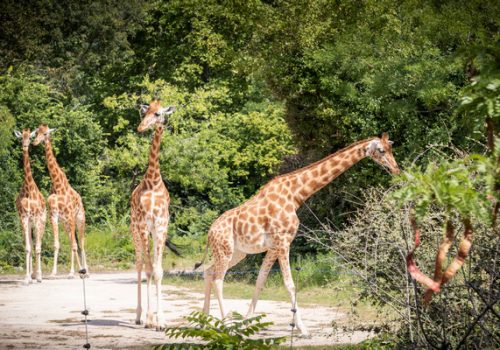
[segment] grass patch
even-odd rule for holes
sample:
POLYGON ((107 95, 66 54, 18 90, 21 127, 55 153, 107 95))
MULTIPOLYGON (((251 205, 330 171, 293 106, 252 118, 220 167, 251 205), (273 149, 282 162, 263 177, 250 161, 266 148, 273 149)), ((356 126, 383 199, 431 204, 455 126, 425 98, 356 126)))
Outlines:
MULTIPOLYGON (((129 226, 125 221, 114 222, 95 226, 87 225, 85 235, 85 250, 90 272, 126 270, 135 268, 135 250, 129 226)), ((0 230, 0 274, 22 274, 25 267, 25 246, 20 230, 0 230)), ((164 268, 177 270, 192 269, 204 247, 204 242, 202 238, 193 239, 192 237, 173 237, 173 241, 180 246, 183 251, 183 257, 176 256, 165 248, 163 264, 164 268)), ((48 222, 42 241, 42 271, 45 276, 52 271, 54 251, 54 239, 51 226, 48 222)), ((58 264, 58 273, 62 274, 69 273, 71 252, 69 239, 68 235, 60 224, 59 236, 60 246, 58 264)))

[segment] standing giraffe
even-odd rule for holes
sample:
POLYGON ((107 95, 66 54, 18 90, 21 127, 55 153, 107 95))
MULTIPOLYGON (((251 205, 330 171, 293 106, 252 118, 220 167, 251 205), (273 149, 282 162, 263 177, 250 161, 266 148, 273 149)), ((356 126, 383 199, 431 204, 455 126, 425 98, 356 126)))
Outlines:
POLYGON ((85 213, 82 200, 79 194, 71 187, 65 174, 58 164, 52 150, 50 134, 57 129, 51 129, 45 124, 41 124, 36 131, 36 137, 33 144, 37 145, 44 141, 47 164, 52 183, 52 187, 51 194, 48 198, 50 217, 54 235, 54 263, 51 276, 57 275, 57 264, 60 245, 59 240, 59 218, 63 223, 66 231, 70 238, 71 250, 71 266, 68 278, 74 278, 74 261, 75 255, 80 270, 83 267, 88 273, 84 245, 85 213), (81 261, 78 253, 81 249, 81 261), (77 228, 79 237, 75 236, 77 228), (78 245, 78 239, 80 242, 80 248, 78 245))
POLYGON ((147 310, 145 328, 155 327, 158 331, 164 327, 164 318, 161 299, 161 284, 163 276, 162 261, 164 244, 176 251, 167 238, 167 232, 169 220, 169 193, 162 179, 159 167, 159 158, 161 139, 164 129, 165 116, 172 114, 175 109, 173 106, 162 108, 159 100, 155 99, 150 104, 141 106, 141 112, 145 115, 137 129, 141 133, 149 129, 155 128, 150 152, 148 168, 142 180, 132 193, 131 198, 131 226, 136 255, 136 262, 138 295, 136 313, 136 324, 141 324, 141 316, 142 312, 141 297, 143 254, 145 261, 145 269, 147 280, 147 310), (153 277, 156 287, 157 304, 156 325, 153 319, 154 315, 151 309, 151 277, 153 277), (153 245, 153 263, 151 257, 149 240, 151 234, 153 245))
POLYGON ((385 132, 381 138, 372 138, 355 143, 312 164, 287 174, 276 177, 260 189, 256 195, 241 205, 222 214, 212 225, 209 231, 207 246, 203 260, 194 267, 198 268, 203 262, 210 246, 213 256, 213 264, 205 271, 205 297, 203 311, 209 313, 211 289, 214 285, 222 317, 225 316, 223 297, 223 280, 227 270, 242 260, 246 255, 267 252, 257 278, 256 287, 247 317, 251 316, 254 312, 258 298, 274 262, 278 260, 283 276, 285 286, 290 296, 295 316, 294 321, 302 335, 308 335, 308 331, 302 321, 295 297, 295 288, 290 269, 289 258, 290 245, 297 233, 299 221, 296 211, 306 200, 360 160, 367 156, 395 174, 400 172, 392 153, 392 143, 385 132))
POLYGON ((41 243, 46 221, 46 205, 45 200, 42 194, 39 190, 32 176, 29 155, 29 151, 30 139, 35 136, 35 132, 31 133, 29 129, 23 129, 22 133, 18 131, 14 132, 16 137, 22 139, 24 177, 24 181, 19 194, 16 200, 16 206, 21 222, 23 234, 25 240, 26 254, 26 272, 25 283, 28 284, 32 282, 32 278, 36 278, 38 282, 42 282, 41 259, 41 243), (32 228, 34 228, 36 240, 35 245, 36 260, 35 263, 36 276, 33 270, 32 261, 32 228))

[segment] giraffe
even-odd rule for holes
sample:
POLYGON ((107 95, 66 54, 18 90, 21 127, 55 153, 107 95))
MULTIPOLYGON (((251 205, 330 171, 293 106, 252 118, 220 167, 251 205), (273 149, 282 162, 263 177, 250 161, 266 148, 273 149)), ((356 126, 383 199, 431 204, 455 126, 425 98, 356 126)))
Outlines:
POLYGON ((45 145, 45 151, 48 168, 52 183, 52 188, 51 193, 48 198, 50 216, 54 237, 54 262, 51 276, 55 276, 57 272, 58 255, 60 246, 59 239, 59 219, 63 222, 65 230, 69 236, 71 247, 71 266, 68 278, 74 278, 74 262, 75 254, 79 269, 84 268, 88 274, 84 245, 85 213, 83 203, 80 195, 71 187, 65 174, 58 164, 53 152, 50 138, 50 134, 57 129, 50 129, 47 124, 41 124, 36 131, 36 137, 32 144, 37 145, 43 142, 45 145), (81 263, 80 258, 78 253, 81 253, 81 263), (78 229, 78 236, 75 234, 78 229), (77 245, 80 240, 80 247, 77 245))
POLYGON ((29 156, 29 147, 31 138, 35 136, 35 132, 31 133, 29 129, 23 129, 22 133, 16 130, 14 133, 16 137, 22 139, 24 177, 24 181, 16 200, 16 207, 20 218, 26 249, 26 272, 25 283, 28 284, 32 282, 32 278, 36 278, 37 282, 42 282, 41 259, 41 243, 45 228, 46 218, 46 205, 44 197, 37 187, 32 175, 29 156), (31 231, 34 227, 35 235, 35 251, 36 255, 35 266, 35 272, 33 271, 32 260, 32 236, 31 231))
POLYGON ((154 99, 149 105, 141 105, 141 113, 145 115, 138 128, 138 132, 142 133, 149 129, 155 129, 150 151, 148 168, 142 180, 132 193, 131 198, 131 210, 130 225, 135 248, 137 279, 137 295, 136 324, 141 324, 141 316, 142 312, 141 299, 143 256, 145 261, 145 270, 147 281, 147 309, 145 327, 160 330, 164 328, 164 319, 161 298, 161 285, 163 274, 162 261, 164 244, 171 248, 172 246, 167 238, 167 232, 169 220, 169 206, 170 200, 169 193, 162 179, 159 167, 159 158, 161 139, 164 129, 165 116, 174 113, 175 107, 171 106, 162 109, 159 100, 154 99), (156 317, 156 324, 154 320, 154 316, 150 303, 152 277, 155 283, 157 300, 156 317), (149 235, 152 235, 153 247, 153 262, 151 256, 149 240, 149 235))
POLYGON ((209 314, 211 290, 214 286, 222 317, 226 316, 223 299, 223 280, 227 270, 242 260, 248 254, 266 253, 257 279, 255 291, 246 317, 251 316, 254 312, 260 292, 275 261, 278 260, 285 285, 290 297, 294 314, 294 322, 302 335, 307 336, 308 331, 302 320, 295 296, 295 288, 290 269, 289 256, 290 245, 296 235, 299 225, 299 221, 296 211, 306 200, 360 160, 368 156, 394 174, 400 173, 392 152, 392 143, 385 132, 381 138, 371 138, 357 142, 312 164, 287 174, 278 176, 266 184, 250 199, 241 205, 222 214, 211 226, 209 230, 206 250, 202 262, 196 264, 195 269, 200 266, 206 258, 209 247, 212 251, 213 264, 205 270, 205 295, 203 311, 209 314))

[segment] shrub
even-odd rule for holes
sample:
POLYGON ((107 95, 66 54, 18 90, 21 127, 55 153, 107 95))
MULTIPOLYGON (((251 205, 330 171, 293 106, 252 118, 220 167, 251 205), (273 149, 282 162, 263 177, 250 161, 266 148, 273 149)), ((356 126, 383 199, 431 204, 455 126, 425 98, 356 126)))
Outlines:
MULTIPOLYGON (((498 320, 491 310, 499 296, 497 265, 498 237, 487 223, 476 222, 474 226, 475 242, 467 259, 461 270, 435 297, 427 308, 421 306, 422 289, 410 278, 406 268, 405 258, 413 244, 413 233, 408 220, 410 210, 406 207, 399 210, 392 199, 394 188, 387 191, 373 189, 366 192, 365 205, 355 216, 344 230, 336 231, 325 226, 324 232, 317 234, 313 231, 307 233, 309 239, 328 248, 342 260, 343 268, 350 270, 355 282, 361 289, 363 298, 377 305, 391 310, 392 318, 391 341, 399 347, 406 348, 438 347, 453 348, 464 346, 473 349, 498 348, 499 344, 497 324, 498 320), (322 235, 326 232, 330 237, 330 242, 326 243, 322 235)), ((435 254, 443 233, 443 227, 446 220, 451 219, 457 228, 457 232, 461 232, 461 223, 457 213, 447 213, 435 206, 429 206, 427 215, 421 219, 422 244, 418 251, 418 261, 422 270, 429 273, 435 262, 435 254)), ((454 256, 458 245, 456 241, 450 249, 450 255, 454 256)))
POLYGON ((260 315, 246 319, 241 315, 237 313, 233 313, 229 318, 221 319, 208 315, 202 312, 194 312, 185 318, 189 321, 189 327, 179 327, 167 328, 165 333, 170 338, 197 338, 203 340, 205 343, 178 343, 166 344, 155 347, 157 350, 180 349, 238 349, 245 350, 271 349, 275 348, 286 339, 283 337, 256 339, 249 338, 253 335, 273 324, 270 322, 261 322, 265 315, 260 315))

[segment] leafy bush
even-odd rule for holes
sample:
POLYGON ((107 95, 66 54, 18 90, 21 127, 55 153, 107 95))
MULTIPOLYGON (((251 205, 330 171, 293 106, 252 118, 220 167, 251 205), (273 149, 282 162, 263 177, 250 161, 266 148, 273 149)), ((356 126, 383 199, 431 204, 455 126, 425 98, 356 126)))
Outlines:
POLYGON ((228 317, 222 320, 206 314, 202 312, 194 312, 185 318, 189 321, 189 327, 179 327, 167 328, 165 332, 168 337, 176 339, 181 338, 196 338, 201 339, 204 343, 180 343, 166 344, 155 347, 158 350, 181 349, 239 349, 243 350, 266 349, 274 349, 286 339, 281 337, 258 339, 252 339, 249 337, 273 324, 271 322, 261 322, 265 315, 260 315, 245 319, 239 313, 234 313, 228 317))

